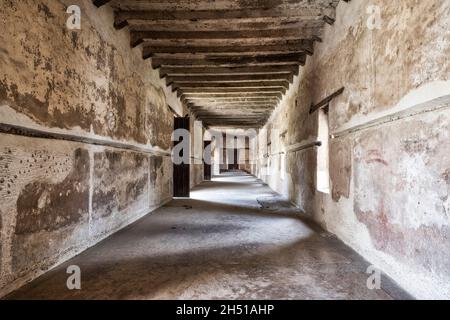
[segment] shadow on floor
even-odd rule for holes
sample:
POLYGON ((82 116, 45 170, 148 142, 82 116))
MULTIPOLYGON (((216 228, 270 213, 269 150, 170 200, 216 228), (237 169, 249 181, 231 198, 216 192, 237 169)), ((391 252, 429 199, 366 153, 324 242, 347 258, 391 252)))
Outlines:
POLYGON ((366 285, 368 263, 343 243, 324 231, 303 213, 280 201, 276 206, 276 210, 265 210, 257 200, 262 196, 277 199, 277 194, 253 177, 247 175, 229 176, 223 181, 206 182, 193 190, 195 199, 175 200, 41 277, 8 297, 10 299, 377 299, 408 298, 387 278, 383 278, 383 290, 369 290, 366 285), (66 286, 67 275, 65 271, 69 265, 78 265, 82 271, 82 291, 69 291, 66 286))

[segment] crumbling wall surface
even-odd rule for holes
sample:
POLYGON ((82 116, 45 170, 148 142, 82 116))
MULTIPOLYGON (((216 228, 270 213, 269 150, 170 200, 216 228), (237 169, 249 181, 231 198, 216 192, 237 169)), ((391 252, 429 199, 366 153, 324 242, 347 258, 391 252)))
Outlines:
MULTIPOLYGON (((1 2, 0 19, 0 115, 0 248, 0 296, 7 293, 153 210, 171 198, 172 188, 172 169, 170 154, 173 116, 167 107, 167 101, 179 101, 165 86, 157 71, 152 70, 150 62, 143 60, 140 48, 130 49, 129 32, 114 30, 112 10, 107 6, 97 9, 89 0, 77 1, 32 0, 12 1, 6 0, 1 2), (65 24, 71 14, 66 13, 68 5, 78 5, 81 9, 81 30, 69 30, 65 24)), ((173 108, 182 109, 181 103, 173 108)))
POLYGON ((65 254, 64 250, 71 250, 78 246, 83 246, 85 239, 89 238, 88 230, 89 216, 89 182, 90 160, 88 147, 77 143, 57 142, 46 140, 38 141, 24 137, 1 134, 0 139, 0 162, 1 168, 0 187, 2 218, 2 286, 30 273, 36 272, 40 268, 48 268, 65 254))
POLYGON ((98 10, 88 1, 76 1, 69 4, 78 4, 81 9, 81 30, 69 30, 65 25, 70 15, 66 13, 66 6, 59 1, 29 1, 6 1, 2 6, 0 25, 2 29, 0 57, 2 68, 0 76, 0 100, 2 107, 2 119, 10 123, 17 123, 78 133, 85 135, 92 134, 117 140, 158 147, 164 150, 170 148, 170 140, 166 139, 167 134, 172 128, 172 123, 161 82, 156 71, 152 71, 149 62, 144 62, 138 49, 131 51, 128 33, 114 31, 112 16, 108 15, 106 9, 98 10))
POLYGON ((193 188, 199 184, 204 181, 203 148, 204 150, 203 140, 204 142, 204 131, 202 122, 196 118, 192 112, 189 112, 190 119, 190 158, 191 162, 190 169, 190 188, 193 188))
POLYGON ((103 148, 93 153, 93 183, 91 228, 95 234, 106 234, 117 225, 121 225, 129 217, 144 215, 171 198, 171 182, 172 172, 170 158, 162 156, 130 151, 106 149, 103 148))
POLYGON ((334 233, 417 298, 450 298, 450 179, 450 62, 450 2, 441 0, 423 1, 402 0, 393 2, 385 0, 372 1, 365 0, 339 3, 335 25, 326 27, 322 43, 316 44, 314 56, 310 57, 266 127, 276 128, 286 136, 279 139, 280 149, 288 149, 292 145, 317 139, 318 112, 309 115, 309 107, 344 86, 345 92, 330 103, 329 122, 332 138, 329 146, 331 191, 328 195, 316 190, 316 162, 314 148, 295 152, 287 152, 285 172, 276 168, 271 171, 270 184, 311 215, 328 230, 334 233), (377 12, 380 12, 380 24, 376 25, 377 12))
POLYGON ((201 162, 200 158, 198 159, 192 159, 193 162, 190 167, 191 172, 190 187, 193 188, 199 184, 204 181, 204 165, 199 163, 201 162))

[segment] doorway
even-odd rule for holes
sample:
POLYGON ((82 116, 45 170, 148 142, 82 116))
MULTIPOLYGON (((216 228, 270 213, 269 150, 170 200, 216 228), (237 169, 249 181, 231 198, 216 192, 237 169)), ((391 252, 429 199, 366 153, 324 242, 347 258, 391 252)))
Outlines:
POLYGON ((239 170, 238 153, 238 149, 236 148, 232 148, 234 149, 228 149, 229 151, 229 155, 228 170, 232 171, 239 170))
MULTIPOLYGON (((173 163, 173 196, 179 198, 190 198, 190 147, 182 149, 179 155, 182 158, 189 159, 189 161, 178 164, 173 163), (183 154, 188 151, 188 154, 183 154)), ((183 129, 190 133, 190 121, 189 117, 182 118, 178 117, 174 117, 174 130, 183 129)), ((174 147, 181 143, 185 143, 182 136, 179 141, 174 141, 174 147)), ((187 144, 190 146, 190 142, 187 144)), ((187 138, 189 139, 189 135, 187 138)))
POLYGON ((211 163, 212 158, 211 149, 210 150, 211 145, 211 141, 204 141, 204 151, 205 149, 204 156, 204 180, 207 181, 211 181, 212 177, 212 169, 211 171, 212 165, 212 161, 211 163))

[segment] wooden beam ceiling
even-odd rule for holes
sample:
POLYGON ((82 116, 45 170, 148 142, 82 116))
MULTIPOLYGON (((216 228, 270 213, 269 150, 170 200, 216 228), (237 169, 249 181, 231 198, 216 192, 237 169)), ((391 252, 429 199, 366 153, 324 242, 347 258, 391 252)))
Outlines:
POLYGON ((299 67, 305 64, 307 56, 314 54, 314 42, 321 42, 322 31, 326 23, 331 24, 335 22, 335 13, 339 0, 260 0, 256 1, 226 0, 211 1, 207 0, 93 0, 94 4, 99 7, 108 3, 115 11, 114 25, 118 30, 125 27, 129 29, 132 48, 141 45, 144 59, 150 59, 153 67, 159 69, 160 75, 172 89, 193 112, 208 125, 226 127, 230 126, 257 127, 264 124, 298 73, 299 67))

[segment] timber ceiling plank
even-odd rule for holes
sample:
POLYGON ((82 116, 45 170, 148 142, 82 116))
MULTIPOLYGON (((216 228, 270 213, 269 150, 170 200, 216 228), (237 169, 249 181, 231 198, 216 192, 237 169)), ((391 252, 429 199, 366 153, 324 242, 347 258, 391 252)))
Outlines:
POLYGON ((243 53, 254 55, 267 55, 297 53, 305 53, 310 55, 313 53, 314 41, 309 39, 305 39, 290 41, 273 45, 246 45, 243 43, 239 46, 234 45, 212 46, 198 46, 192 45, 180 46, 176 45, 172 46, 166 46, 146 45, 143 39, 136 37, 132 37, 131 45, 134 47, 143 43, 143 55, 144 59, 158 53, 173 54, 185 53, 195 54, 199 53, 208 54, 217 54, 231 56, 239 56, 243 53))
POLYGON ((233 83, 241 83, 259 81, 274 82, 281 81, 285 81, 293 82, 293 74, 227 74, 223 75, 218 73, 217 75, 183 75, 167 76, 166 79, 167 83, 233 83))
POLYGON ((210 88, 237 88, 244 89, 251 88, 249 89, 258 88, 276 88, 283 87, 285 90, 289 88, 289 81, 280 80, 276 81, 265 81, 259 80, 261 81, 237 82, 186 82, 174 83, 173 86, 174 89, 195 88, 205 88, 203 89, 210 88))
POLYGON ((194 75, 229 75, 231 74, 238 75, 266 74, 292 74, 298 72, 298 67, 294 65, 286 65, 284 66, 261 66, 239 67, 162 67, 160 70, 161 75, 174 76, 187 75, 185 76, 194 75))
POLYGON ((224 10, 229 11, 239 9, 264 9, 271 10, 277 9, 284 10, 291 9, 316 10, 331 7, 335 8, 339 2, 339 0, 298 0, 294 1, 290 0, 259 0, 253 1, 231 0, 218 0, 214 1, 208 0, 126 0, 111 0, 112 4, 116 9, 131 10, 175 10, 179 11, 204 10, 224 10))
POLYGON ((306 61, 306 53, 288 53, 286 54, 270 54, 266 55, 260 54, 249 56, 244 55, 236 56, 205 55, 193 54, 170 55, 164 54, 153 54, 152 63, 154 68, 167 67, 191 67, 195 66, 200 67, 228 67, 263 66, 270 66, 289 65, 294 66, 303 65, 306 61))

